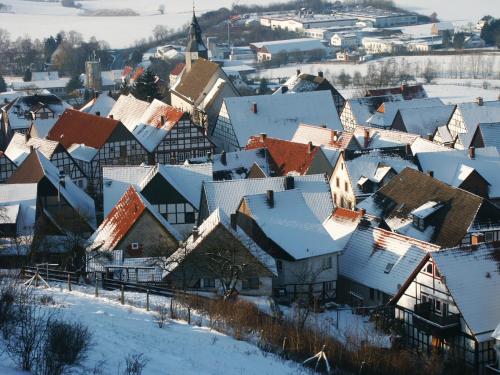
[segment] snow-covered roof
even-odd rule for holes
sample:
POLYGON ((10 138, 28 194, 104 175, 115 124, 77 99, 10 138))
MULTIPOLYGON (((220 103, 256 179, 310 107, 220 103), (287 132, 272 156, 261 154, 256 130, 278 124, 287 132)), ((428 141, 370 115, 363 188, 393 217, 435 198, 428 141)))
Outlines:
POLYGON ((443 146, 423 138, 417 137, 411 145, 411 150, 413 155, 418 154, 416 153, 431 152, 441 152, 452 151, 453 149, 449 147, 443 146))
POLYGON ((483 142, 486 147, 490 146, 495 148, 500 151, 500 121, 493 123, 482 123, 478 126, 483 142))
POLYGON ((485 148, 479 148, 475 150, 475 156, 472 160, 468 154, 468 150, 459 150, 420 152, 416 154, 420 166, 423 171, 433 171, 434 177, 454 187, 460 187, 466 178, 475 170, 489 183, 489 194, 490 198, 495 198, 500 197, 500 158, 498 151, 495 147, 489 147, 485 148))
POLYGON ((351 236, 339 260, 339 271, 342 276, 369 287, 383 292, 389 295, 394 295, 409 277, 428 252, 439 250, 438 246, 378 228, 374 228, 363 224, 358 226, 351 236))
POLYGON ((353 211, 339 207, 337 207, 333 213, 324 221, 323 225, 329 234, 336 243, 337 247, 341 249, 344 249, 352 234, 357 227, 361 219, 361 213, 358 211, 353 211))
POLYGON ((442 202, 430 201, 423 204, 412 211, 411 210, 411 215, 424 219, 431 215, 441 208, 443 204, 442 202))
POLYGON ((68 152, 75 160, 79 160, 84 162, 89 163, 92 161, 99 151, 98 149, 82 144, 75 143, 67 150, 68 152))
POLYGON ((244 147, 250 136, 265 133, 269 136, 286 140, 291 139, 297 128, 302 122, 314 125, 322 125, 335 130, 343 130, 338 116, 331 92, 327 91, 317 91, 287 95, 267 95, 225 98, 224 100, 228 115, 239 145, 244 147), (258 107, 256 113, 251 110, 254 104, 258 107))
POLYGON ((205 182, 203 186, 209 214, 218 208, 227 215, 234 213, 237 209, 242 198, 249 195, 262 194, 269 190, 276 192, 284 191, 286 178, 293 179, 294 187, 301 192, 306 203, 318 219, 322 222, 333 212, 333 206, 332 197, 328 182, 322 174, 314 175, 277 177, 237 180, 205 182))
POLYGON ((332 238, 322 223, 315 215, 305 201, 302 194, 299 190, 287 190, 273 193, 273 206, 267 202, 267 194, 246 195, 243 199, 252 218, 264 233, 270 239, 296 260, 318 256, 341 251, 342 249, 332 238))
POLYGON ((114 99, 108 95, 102 94, 97 97, 92 99, 81 108, 80 107, 80 111, 88 113, 95 114, 99 112, 101 116, 108 116, 108 115, 116 103, 114 99))
POLYGON ((404 100, 402 94, 396 94, 394 95, 388 95, 376 96, 357 98, 348 99, 344 111, 349 106, 354 119, 358 125, 362 126, 366 124, 368 120, 376 111, 382 103, 400 101, 404 100))
POLYGON ((445 126, 450 118, 454 110, 454 105, 441 105, 437 106, 416 108, 406 108, 398 109, 405 127, 408 133, 417 134, 423 137, 434 134, 437 128, 441 126, 445 126))
POLYGON ((103 213, 106 217, 112 209, 131 185, 138 189, 140 183, 154 167, 146 165, 140 165, 138 166, 104 166, 102 171, 103 181, 103 207, 104 205, 103 213))
POLYGON ((459 247, 443 250, 430 254, 443 278, 445 283, 465 322, 480 343, 491 339, 491 335, 500 320, 500 299, 498 294, 500 289, 500 274, 498 270, 500 262, 500 248, 497 242, 483 243, 475 246, 459 247))
POLYGON ((412 143, 420 136, 408 133, 392 130, 373 128, 368 128, 357 126, 354 131, 354 135, 359 145, 364 148, 371 149, 380 149, 398 147, 403 147, 412 143), (365 148, 365 132, 368 131, 368 144, 365 148))
POLYGON ((171 129, 181 119, 184 114, 183 112, 167 104, 155 99, 150 103, 139 100, 130 94, 127 96, 121 95, 109 114, 115 119, 120 120, 134 135, 137 139, 149 152, 153 152, 171 129))
POLYGON ((27 158, 30 153, 30 147, 36 149, 42 153, 46 158, 51 159, 55 151, 59 144, 60 143, 48 140, 39 138, 31 137, 27 139, 26 135, 19 133, 15 132, 6 150, 5 151, 5 155, 18 166, 27 158))
POLYGON ((500 100, 495 101, 484 101, 481 106, 478 103, 474 102, 463 103, 457 104, 456 111, 462 116, 466 129, 466 133, 458 133, 458 136, 464 148, 468 148, 470 145, 479 123, 491 123, 500 121, 500 100))
POLYGON ((408 167, 416 170, 417 168, 412 161, 404 159, 397 155, 376 150, 365 153, 353 154, 354 158, 345 161, 346 170, 350 180, 353 191, 356 196, 365 194, 360 187, 360 179, 364 177, 373 182, 379 184, 389 171, 392 169, 397 173, 408 167))
POLYGON ((209 158, 208 156, 199 157, 186 160, 185 164, 193 164, 212 163, 213 180, 226 180, 243 179, 247 178, 251 168, 255 164, 259 166, 264 172, 266 175, 270 175, 269 164, 266 149, 260 148, 261 149, 242 150, 231 152, 226 152, 224 157, 220 154, 213 155, 209 158), (225 163, 221 162, 225 157, 225 163))
POLYGON ((140 189, 143 190, 156 175, 160 175, 180 194, 195 208, 199 208, 201 197, 202 184, 213 180, 212 163, 205 163, 207 164, 169 165, 158 164, 152 169, 149 172, 139 184, 140 189))
POLYGON ((258 49, 265 49, 269 53, 273 54, 281 52, 302 51, 309 51, 315 49, 319 49, 323 50, 327 48, 322 44, 320 40, 316 39, 308 38, 300 38, 298 39, 280 40, 274 41, 270 41, 251 43, 251 45, 258 49))
POLYGON ((300 124, 291 139, 292 142, 302 143, 306 144, 309 142, 316 146, 325 146, 337 149, 344 149, 348 147, 353 138, 353 133, 343 131, 339 131, 323 127, 304 124, 300 124))
POLYGON ((114 250, 115 248, 145 212, 148 212, 155 217, 158 222, 178 241, 182 239, 181 235, 173 227, 157 210, 153 208, 147 200, 131 185, 114 207, 109 213, 99 227, 88 240, 87 250, 101 250, 105 251, 114 250))
POLYGON ((499 324, 496 328, 492 335, 491 336, 495 339, 499 341, 500 341, 500 322, 499 324))
POLYGON ((233 229, 227 215, 218 208, 198 227, 198 234, 196 237, 192 235, 185 241, 185 247, 180 248, 169 257, 166 262, 167 266, 164 276, 173 271, 179 266, 186 255, 192 253, 220 224, 236 239, 265 267, 272 273, 277 276, 278 274, 275 260, 249 237, 242 229, 233 229))
POLYGON ((424 107, 435 107, 444 106, 444 103, 438 98, 424 98, 422 99, 417 99, 397 101, 390 101, 382 103, 375 113, 367 120, 368 123, 374 126, 385 128, 390 128, 392 125, 398 111, 399 110, 409 108, 421 108, 423 112, 428 110, 424 107))

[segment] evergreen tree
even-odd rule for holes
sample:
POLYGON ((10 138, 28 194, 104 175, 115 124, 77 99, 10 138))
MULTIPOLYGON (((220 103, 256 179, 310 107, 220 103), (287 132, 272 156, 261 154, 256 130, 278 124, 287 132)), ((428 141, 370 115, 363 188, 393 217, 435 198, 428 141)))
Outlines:
POLYGON ((154 98, 159 99, 161 96, 159 92, 155 81, 156 81, 155 73, 148 67, 139 78, 135 82, 132 90, 132 94, 137 98, 141 100, 147 100, 149 96, 152 100, 154 98))
POLYGON ((30 82, 32 79, 32 72, 30 68, 27 68, 24 74, 23 79, 24 82, 30 82))
POLYGON ((500 46, 500 19, 496 19, 488 18, 487 21, 490 21, 486 24, 485 24, 481 31, 481 38, 485 40, 488 45, 495 45, 500 46))
POLYGON ((45 40, 44 47, 44 51, 45 61, 49 63, 53 53, 54 53, 58 46, 58 44, 55 38, 51 36, 45 40))
POLYGON ((71 78, 68 82, 65 88, 66 93, 70 93, 81 88, 83 88, 83 85, 78 75, 75 75, 71 77, 71 78))
POLYGON ((7 91, 7 86, 5 81, 2 75, 0 73, 0 92, 4 92, 7 91))

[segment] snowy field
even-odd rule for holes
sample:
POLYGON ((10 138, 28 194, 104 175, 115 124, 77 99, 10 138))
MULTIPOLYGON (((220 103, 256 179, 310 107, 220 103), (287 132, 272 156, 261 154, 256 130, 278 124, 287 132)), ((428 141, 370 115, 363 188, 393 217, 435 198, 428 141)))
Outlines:
MULTIPOLYGON (((83 323, 91 330, 93 337, 93 344, 84 365, 91 368, 103 360, 104 374, 116 374, 119 365, 123 369, 123 358, 130 353, 143 353, 149 359, 143 375, 169 374, 198 375, 241 374, 278 375, 309 374, 307 370, 290 361, 284 361, 270 354, 264 353, 255 346, 232 338, 206 328, 189 325, 183 322, 169 320, 163 328, 159 328, 154 321, 153 314, 141 309, 120 305, 115 295, 113 299, 103 298, 96 298, 91 295, 76 291, 64 292, 55 287, 48 290, 38 289, 39 294, 51 294, 61 308, 60 313, 62 318, 83 323)), ((2 358, 1 374, 15 375, 22 374, 22 372, 7 370, 9 361, 2 358)))
MULTIPOLYGON (((61 7, 60 3, 40 2, 21 0, 2 0, 2 2, 12 8, 12 13, 6 13, 0 14, 0 27, 8 30, 13 38, 28 35, 34 38, 42 38, 53 35, 62 30, 74 30, 80 32, 87 39, 93 35, 99 40, 107 40, 113 48, 127 47, 137 40, 150 37, 154 26, 161 24, 169 28, 177 29, 191 20, 192 2, 183 0, 82 0, 76 1, 82 4, 82 10, 61 7), (138 12, 139 16, 131 17, 84 17, 80 15, 86 10, 109 9, 128 9, 138 12), (158 8, 160 4, 165 4, 165 14, 159 15, 158 8)), ((425 14, 429 14, 436 11, 441 19, 476 23, 485 14, 500 16, 500 10, 497 0, 480 0, 475 2, 473 7, 467 0, 444 0, 440 1, 426 0, 396 0, 397 4, 425 14)), ((197 0, 195 4, 198 13, 225 7, 229 7, 236 1, 232 0, 197 0)), ((279 0, 238 0, 238 4, 267 4, 277 2, 279 0)))

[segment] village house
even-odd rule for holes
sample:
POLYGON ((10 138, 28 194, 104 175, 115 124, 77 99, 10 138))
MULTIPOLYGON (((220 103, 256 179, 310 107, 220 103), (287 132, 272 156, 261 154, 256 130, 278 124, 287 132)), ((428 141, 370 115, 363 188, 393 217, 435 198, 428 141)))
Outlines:
POLYGON ((334 47, 337 47, 343 49, 352 49, 358 47, 358 46, 360 42, 357 35, 354 33, 344 32, 346 33, 337 33, 332 36, 330 40, 330 45, 334 47))
POLYGON ((230 152, 223 151, 219 154, 209 155, 202 157, 190 159, 185 162, 185 165, 192 165, 208 163, 212 165, 213 181, 251 178, 256 175, 253 172, 258 170, 263 174, 259 177, 266 177, 271 175, 269 151, 265 148, 253 148, 253 149, 230 152))
POLYGON ((338 253, 343 250, 332 238, 324 226, 323 221, 319 220, 299 190, 288 190, 275 192, 269 189, 265 194, 248 195, 243 197, 239 206, 236 219, 238 224, 245 232, 249 236, 276 260, 278 275, 276 297, 280 299, 292 300, 301 299, 308 301, 314 296, 324 302, 334 300, 336 296, 336 284, 338 276, 338 253))
POLYGON ((102 166, 107 165, 117 165, 140 164, 147 161, 147 152, 134 136, 119 120, 89 114, 74 110, 66 110, 49 133, 47 139, 61 143, 68 151, 72 158, 76 160, 88 178, 88 185, 87 190, 89 194, 97 198, 98 205, 102 197, 102 166))
POLYGON ((134 187, 130 186, 101 224, 88 240, 86 252, 111 252, 115 250, 123 250, 123 258, 135 258, 168 256, 176 250, 179 242, 182 238, 177 231, 134 187))
POLYGON ((404 151, 408 154, 408 146, 414 143, 416 139, 421 138, 417 135, 394 130, 390 130, 377 128, 373 128, 357 126, 354 130, 354 136, 362 150, 380 150, 378 149, 397 151, 395 150, 404 151))
POLYGON ((334 168, 329 181, 333 199, 335 205, 352 210, 362 201, 381 188, 386 185, 400 172, 406 168, 417 168, 411 160, 406 159, 399 154, 394 152, 384 152, 380 150, 368 151, 370 152, 346 151, 341 153, 334 168))
POLYGON ((438 246, 411 238, 379 228, 371 227, 369 221, 362 220, 355 231, 351 235, 349 240, 340 256, 339 263, 338 299, 341 303, 347 303, 351 306, 381 306, 386 304, 398 291, 422 260, 428 252, 439 250, 438 246))
POLYGON ((432 24, 431 29, 431 34, 437 36, 443 36, 446 32, 447 34, 448 32, 451 37, 454 33, 454 26, 452 22, 437 22, 432 24))
POLYGON ((241 295, 264 296, 271 296, 273 292, 273 281, 278 275, 276 261, 238 227, 234 216, 230 218, 217 208, 199 227, 194 228, 192 233, 173 255, 167 259, 164 269, 164 280, 172 286, 181 289, 185 288, 213 292, 229 295, 233 288, 241 295), (226 268, 223 264, 227 265, 231 271, 226 268), (228 264, 227 259, 232 259, 228 264))
POLYGON ((500 169, 500 158, 497 149, 493 147, 478 149, 470 146, 469 150, 457 150, 451 149, 422 151, 414 154, 419 165, 421 171, 426 172, 432 171, 434 178, 446 183, 451 186, 463 189, 477 195, 490 200, 497 205, 500 203, 500 176, 498 172, 500 169))
MULTIPOLYGON (((5 152, 5 156, 14 163, 16 167, 20 166, 29 155, 33 149, 37 149, 61 171, 75 183, 79 187, 85 190, 87 186, 87 177, 80 166, 71 156, 64 146, 58 142, 40 138, 32 137, 28 134, 15 133, 5 152)), ((6 171, 2 171, 6 176, 6 172, 11 167, 6 165, 6 171)))
POLYGON ((472 235, 476 233, 483 233, 487 241, 496 241, 500 239, 500 209, 487 200, 464 190, 452 187, 426 174, 407 167, 386 185, 358 205, 358 209, 365 209, 366 213, 381 220, 380 227, 417 239, 435 244, 442 247, 452 247, 461 244, 470 244, 472 235))
POLYGON ((17 168, 17 166, 5 153, 0 151, 0 183, 4 183, 12 174, 17 168))
POLYGON ((202 222, 213 212, 219 208, 225 215, 229 216, 237 210, 243 197, 249 195, 263 194, 270 190, 277 192, 296 189, 302 193, 304 199, 318 219, 322 222, 328 218, 333 211, 334 206, 332 200, 332 196, 328 182, 323 173, 319 175, 293 176, 243 179, 222 181, 204 182, 202 188, 200 210, 198 219, 198 223, 202 222))
POLYGON ((221 67, 215 62, 208 61, 208 51, 203 42, 201 33, 201 29, 193 12, 193 17, 190 28, 190 32, 185 54, 185 67, 177 80, 170 90, 172 106, 190 114, 196 123, 202 126, 210 132, 215 124, 218 115, 220 111, 223 99, 229 97, 239 96, 239 93, 221 67))
POLYGON ((150 103, 136 99, 132 94, 127 95, 121 95, 110 112, 110 117, 122 122, 148 152, 148 159, 151 163, 172 164, 179 164, 190 158, 203 156, 214 152, 214 146, 205 134, 205 130, 191 121, 189 114, 155 99, 150 103))
POLYGON ((440 105, 421 108, 399 108, 390 127, 391 129, 418 135, 427 138, 432 138, 438 128, 446 125, 454 109, 454 105, 440 105))
POLYGON ((14 132, 25 133, 29 131, 33 123, 35 125, 38 137, 44 138, 63 112, 71 106, 54 95, 37 95, 21 96, 0 108, 0 112, 1 140, 0 145, 5 150, 14 132))
POLYGON ((226 98, 222 106, 212 138, 218 148, 226 151, 234 151, 244 148, 250 136, 264 133, 268 136, 287 140, 291 138, 299 125, 303 123, 323 126, 335 130, 342 130, 342 126, 330 91, 315 91, 284 95, 266 95, 226 98))
POLYGON ((305 144, 267 137, 265 133, 250 138, 245 148, 246 150, 266 148, 269 157, 270 169, 270 176, 302 175, 319 174, 323 173, 330 177, 332 170, 331 164, 323 152, 321 147, 312 145, 312 142, 305 144))
POLYGON ((403 95, 404 100, 419 99, 427 98, 427 94, 422 84, 411 85, 404 84, 396 87, 383 88, 367 89, 365 93, 365 97, 369 97, 389 95, 403 95))
POLYGON ((306 38, 301 38, 297 39, 292 39, 272 41, 256 42, 250 44, 250 47, 253 49, 257 56, 257 62, 271 61, 278 54, 287 54, 300 53, 305 54, 320 53, 324 55, 328 54, 328 50, 320 39, 306 38))
POLYGON ((393 123, 399 109, 416 108, 421 109, 422 112, 427 111, 427 107, 437 107, 444 106, 444 103, 438 98, 425 98, 421 99, 416 99, 382 103, 373 115, 367 120, 367 124, 372 127, 389 129, 393 123))
POLYGON ((82 107, 79 110, 86 113, 100 115, 104 116, 108 116, 108 115, 116 102, 110 95, 104 94, 95 93, 95 97, 90 100, 82 107))
MULTIPOLYGON (((458 149, 468 149, 476 132, 478 124, 483 123, 490 123, 500 121, 500 100, 492 101, 484 101, 482 97, 478 97, 475 102, 461 103, 456 105, 455 109, 447 124, 447 128, 454 142, 454 147, 458 149)), ((438 139, 437 139, 438 143, 444 143, 438 139)))
MULTIPOLYGON (((495 365, 495 341, 492 335, 498 323, 500 315, 500 305, 498 297, 498 291, 500 287, 500 275, 498 271, 498 262, 500 258, 500 249, 497 242, 491 243, 482 243, 481 235, 476 234, 470 245, 444 249, 439 251, 429 252, 402 286, 390 303, 395 306, 396 318, 403 323, 403 338, 406 343, 429 353, 434 349, 446 355, 453 353, 454 358, 472 369, 476 373, 485 373, 485 365, 495 365)), ((496 370, 487 373, 496 374, 496 370)))
POLYGON ((362 46, 366 53, 374 55, 379 54, 400 54, 406 51, 406 43, 399 38, 393 37, 364 37, 361 41, 362 46))
POLYGON ((108 215, 130 185, 135 187, 157 212, 161 215, 181 234, 190 233, 198 218, 201 190, 203 181, 212 181, 212 164, 178 165, 133 166, 113 167, 103 167, 104 214, 108 215))
POLYGON ((355 25, 357 20, 355 17, 341 17, 333 15, 311 14, 307 14, 306 11, 300 11, 299 15, 288 15, 266 16, 260 17, 260 24, 271 29, 280 29, 298 32, 306 32, 311 29, 334 27, 343 27, 347 26, 350 27, 355 25))
POLYGON ((296 131, 291 139, 292 142, 307 144, 310 142, 315 146, 323 146, 327 148, 342 150, 346 149, 353 150, 359 150, 362 148, 353 133, 345 131, 339 131, 320 126, 317 126, 305 124, 300 124, 296 131))
POLYGON ((348 99, 345 103, 344 107, 340 116, 340 119, 343 126, 344 130, 353 132, 357 125, 358 126, 367 126, 368 119, 375 113, 382 103, 388 102, 403 101, 403 96, 400 94, 388 94, 390 95, 374 96, 348 99))
POLYGON ((330 91, 332 95, 338 114, 340 114, 344 106, 345 100, 338 90, 325 78, 323 72, 319 71, 317 76, 310 74, 301 73, 301 71, 297 69, 297 74, 291 77, 273 93, 276 94, 292 94, 301 92, 322 91, 330 91))

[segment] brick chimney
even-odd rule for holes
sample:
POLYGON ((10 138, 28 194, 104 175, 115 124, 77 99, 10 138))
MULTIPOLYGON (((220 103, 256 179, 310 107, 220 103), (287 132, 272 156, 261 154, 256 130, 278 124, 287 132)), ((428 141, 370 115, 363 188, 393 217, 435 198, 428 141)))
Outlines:
POLYGON ((207 160, 208 162, 212 162, 212 153, 213 152, 209 151, 207 153, 207 160))
POLYGON ((266 140, 267 136, 267 134, 265 133, 260 133, 259 137, 261 142, 264 142, 266 140))
POLYGON ((295 185, 294 176, 286 176, 284 180, 284 189, 286 190, 290 190, 294 189, 295 185))
POLYGON ((468 150, 469 158, 471 159, 475 159, 475 147, 471 146, 471 148, 470 146, 468 150))
POLYGON ((472 234, 471 235, 471 243, 474 247, 475 246, 479 244, 484 242, 484 234, 482 233, 474 233, 472 234))
POLYGON ((310 140, 307 145, 307 153, 310 154, 313 152, 314 147, 312 142, 310 140))
POLYGON ((296 74, 298 77, 301 73, 301 70, 299 69, 296 70, 296 74))
POLYGON ((318 77, 319 77, 323 78, 324 76, 323 72, 321 71, 318 72, 318 77))
POLYGON ((367 211, 363 208, 359 210, 360 214, 362 217, 365 216, 366 212, 367 211))
POLYGON ((109 117, 110 119, 114 119, 114 115, 112 114, 110 114, 109 117))
POLYGON ((428 176, 432 177, 433 179, 434 175, 434 172, 432 170, 428 170, 427 172, 428 176))
POLYGON ((193 240, 196 240, 199 236, 199 230, 197 226, 195 226, 197 225, 193 226, 192 232, 193 240))
POLYGON ((267 190, 266 195, 266 200, 269 207, 272 208, 274 207, 274 191, 272 190, 267 190))
POLYGON ((370 139, 370 134, 368 129, 364 129, 364 147, 365 149, 368 148, 369 143, 370 139))
POLYGON ((428 133, 427 135, 427 139, 430 141, 434 140, 433 139, 433 134, 432 133, 428 133))
POLYGON ((95 114, 96 116, 100 116, 101 115, 100 111, 96 111, 95 114))
POLYGON ((257 103, 255 102, 253 103, 252 104, 252 112, 255 114, 259 113, 258 112, 257 103))
POLYGON ((483 98, 481 97, 477 97, 476 100, 476 104, 479 106, 483 106, 484 102, 483 98))

